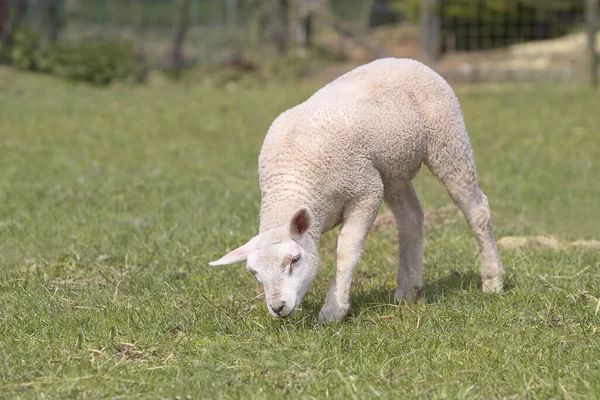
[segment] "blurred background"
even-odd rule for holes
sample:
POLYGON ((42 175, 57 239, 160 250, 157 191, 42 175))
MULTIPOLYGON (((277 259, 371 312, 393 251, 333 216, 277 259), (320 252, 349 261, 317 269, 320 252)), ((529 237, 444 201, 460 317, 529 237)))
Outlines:
POLYGON ((144 81, 153 70, 177 73, 194 69, 222 83, 239 81, 246 75, 294 78, 310 76, 327 81, 361 63, 386 56, 415 58, 427 62, 451 82, 534 81, 597 81, 597 64, 600 40, 597 40, 598 0, 0 0, 0 62, 22 69, 38 71, 104 85, 114 80, 144 81))

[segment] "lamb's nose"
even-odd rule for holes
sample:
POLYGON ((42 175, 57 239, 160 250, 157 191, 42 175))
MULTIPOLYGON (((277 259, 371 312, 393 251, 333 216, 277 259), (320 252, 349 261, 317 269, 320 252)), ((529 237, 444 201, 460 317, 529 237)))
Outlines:
POLYGON ((272 309, 277 315, 281 315, 280 314, 283 310, 285 305, 283 303, 280 307, 276 308, 272 307, 272 309))

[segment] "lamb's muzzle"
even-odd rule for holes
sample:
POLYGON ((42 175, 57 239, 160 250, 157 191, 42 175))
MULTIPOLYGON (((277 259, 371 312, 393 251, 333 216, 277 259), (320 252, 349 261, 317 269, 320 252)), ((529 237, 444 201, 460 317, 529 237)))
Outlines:
POLYGON ((337 243, 335 276, 319 316, 321 322, 335 321, 345 316, 350 306, 349 294, 353 271, 361 256, 364 240, 371 227, 382 200, 388 204, 396 219, 400 244, 398 278, 395 296, 397 301, 415 297, 422 287, 423 249, 423 211, 411 181, 424 163, 443 184, 452 199, 461 210, 472 228, 481 256, 481 269, 484 292, 501 292, 504 272, 493 235, 487 198, 478 187, 471 148, 458 101, 449 85, 436 73, 419 62, 406 59, 382 59, 362 66, 342 76, 320 90, 305 102, 281 114, 269 128, 259 158, 259 173, 262 198, 259 233, 246 244, 210 265, 218 265, 247 260, 247 267, 263 285, 268 309, 275 317, 288 315, 296 309, 317 272, 319 264, 317 247, 321 234, 342 223, 337 243))

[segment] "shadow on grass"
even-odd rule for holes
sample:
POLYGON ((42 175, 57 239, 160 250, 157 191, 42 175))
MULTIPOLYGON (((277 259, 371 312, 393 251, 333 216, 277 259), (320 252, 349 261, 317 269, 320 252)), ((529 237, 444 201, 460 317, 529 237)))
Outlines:
MULTIPOLYGON (((482 283, 481 278, 479 273, 474 271, 462 271, 452 270, 445 276, 435 280, 425 283, 419 297, 419 301, 423 301, 426 303, 437 303, 443 301, 451 296, 452 292, 464 291, 471 292, 480 292, 482 283)), ((349 313, 349 317, 355 316, 368 309, 380 309, 387 308, 391 305, 397 306, 394 300, 394 291, 385 286, 373 288, 353 290, 351 298, 351 308, 349 313)), ((316 317, 323 305, 324 298, 312 294, 303 300, 302 307, 307 318, 311 318, 308 315, 316 317)), ((505 291, 511 290, 514 286, 511 278, 505 279, 505 291)))
MULTIPOLYGON (((451 293, 455 291, 468 291, 481 290, 481 278, 478 272, 472 271, 458 271, 454 270, 445 276, 433 281, 425 283, 418 299, 427 303, 434 303, 442 301, 451 293)), ((361 309, 378 308, 385 305, 395 304, 394 299, 394 290, 383 287, 366 290, 360 290, 353 293, 352 300, 352 314, 357 315, 361 309)), ((506 289, 507 291, 512 285, 508 281, 506 289)))
POLYGON ((438 302, 446 297, 449 292, 460 290, 470 290, 479 289, 482 283, 480 274, 473 271, 468 271, 464 272, 453 270, 447 275, 441 278, 431 282, 425 283, 421 295, 427 303, 433 303, 438 302))

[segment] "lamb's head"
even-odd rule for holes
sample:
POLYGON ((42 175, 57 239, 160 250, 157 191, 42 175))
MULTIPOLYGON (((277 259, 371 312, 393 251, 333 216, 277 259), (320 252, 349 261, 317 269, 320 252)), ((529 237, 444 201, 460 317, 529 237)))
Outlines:
POLYGON ((298 209, 287 224, 264 232, 254 237, 244 245, 232 251, 220 259, 209 264, 212 265, 224 265, 247 260, 247 268, 263 286, 268 310, 274 317, 284 317, 289 315, 298 307, 310 284, 314 279, 317 273, 319 263, 318 250, 315 242, 307 233, 312 223, 313 218, 309 208, 304 206, 298 209))

